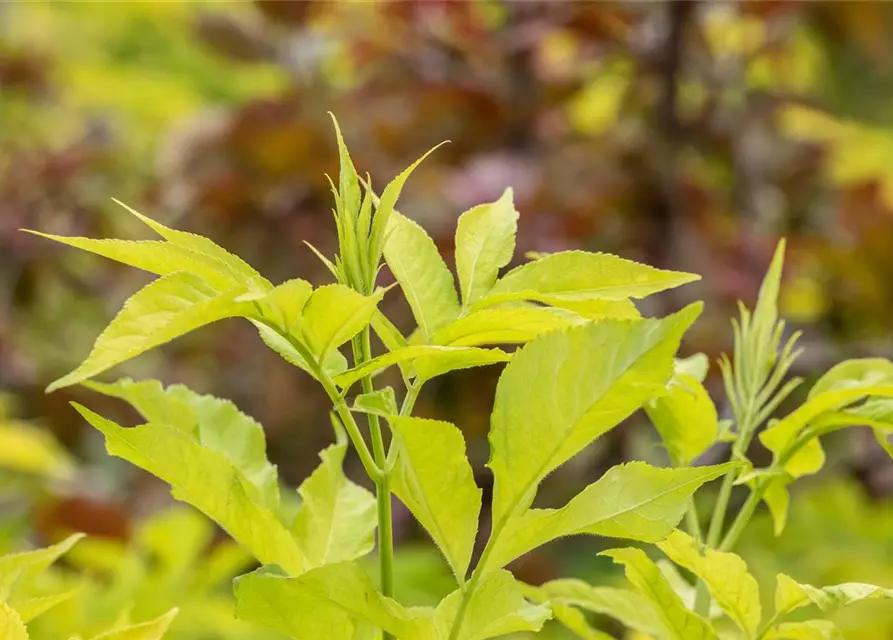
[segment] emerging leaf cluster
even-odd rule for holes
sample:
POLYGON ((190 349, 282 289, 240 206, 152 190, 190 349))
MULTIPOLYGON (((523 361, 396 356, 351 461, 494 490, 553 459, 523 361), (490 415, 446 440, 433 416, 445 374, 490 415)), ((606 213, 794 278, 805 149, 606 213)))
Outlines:
POLYGON ((472 208, 457 219, 454 277, 426 230, 394 208, 413 164, 377 194, 358 176, 336 125, 341 160, 339 181, 332 184, 340 253, 332 259, 320 255, 337 282, 316 288, 300 278, 273 285, 246 263, 206 238, 170 229, 128 208, 161 238, 142 241, 47 237, 151 272, 160 276, 128 300, 79 367, 50 386, 50 390, 78 383, 129 402, 146 422, 127 429, 77 404, 77 411, 105 436, 107 450, 168 482, 175 498, 189 503, 216 522, 263 566, 235 580, 236 615, 298 640, 335 639, 482 640, 522 631, 535 632, 552 616, 586 639, 608 637, 591 627, 582 611, 608 613, 629 627, 660 639, 719 638, 712 612, 733 623, 743 638, 824 638, 828 623, 787 623, 788 612, 811 603, 824 609, 890 593, 864 584, 815 589, 780 578, 776 614, 763 624, 755 582, 740 559, 728 552, 759 501, 765 499, 781 520, 788 481, 821 467, 820 435, 849 424, 869 424, 885 437, 893 423, 893 364, 882 361, 844 363, 818 382, 807 403, 760 435, 775 457, 769 469, 754 470, 745 458, 752 436, 796 385, 782 381, 795 355, 793 338, 780 348, 784 327, 775 310, 783 257, 780 247, 753 314, 742 307, 734 356, 721 362, 734 412, 732 425, 721 421, 702 383, 708 366, 704 358, 676 359, 681 339, 702 310, 697 303, 664 318, 642 318, 633 301, 696 280, 691 274, 660 270, 607 254, 572 251, 544 254, 505 272, 513 259, 518 218, 510 188, 498 200, 472 208), (276 469, 267 461, 261 425, 227 401, 150 380, 97 383, 94 376, 206 324, 235 316, 249 320, 269 347, 319 382, 331 400, 336 442, 320 453, 321 463, 296 491, 302 504, 296 516, 284 507, 276 469), (482 505, 460 429, 451 423, 412 416, 415 401, 427 381, 458 369, 504 363, 491 413, 489 466, 494 478, 492 524, 479 557, 473 562, 482 505), (633 590, 619 590, 562 580, 535 588, 518 583, 506 568, 513 560, 557 538, 580 533, 657 544, 670 560, 700 580, 696 588, 633 547, 605 552, 625 569, 633 590), (534 507, 538 489, 545 477, 644 406, 670 454, 671 468, 636 462, 616 466, 556 510, 534 507), (437 546, 455 577, 456 589, 433 608, 408 608, 394 598, 390 504, 392 492, 409 509, 437 546), (405 335, 377 309, 390 288, 376 288, 385 263, 412 311, 416 327, 405 335), (691 498, 700 486, 721 476, 724 480, 711 527, 703 537, 691 498), (350 448, 357 453, 375 489, 374 495, 344 476, 343 461, 350 448), (752 496, 724 537, 726 507, 735 484, 749 484, 752 496), (724 465, 694 466, 695 458, 720 441, 733 441, 733 459, 724 465), (377 536, 380 588, 357 561, 374 549, 377 536), (405 389, 376 386, 377 373, 398 366, 405 389), (676 530, 685 517, 691 536, 676 530), (384 348, 372 353, 373 332, 384 348))

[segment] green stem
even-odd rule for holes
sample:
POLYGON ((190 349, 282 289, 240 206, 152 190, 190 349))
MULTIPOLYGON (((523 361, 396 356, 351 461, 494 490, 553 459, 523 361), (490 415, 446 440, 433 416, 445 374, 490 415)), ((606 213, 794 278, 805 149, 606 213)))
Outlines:
MULTIPOLYGON (((378 416, 373 414, 367 414, 372 444, 373 453, 376 465, 381 471, 376 482, 376 498, 377 504, 380 581, 383 595, 390 598, 394 597, 394 583, 393 572, 394 550, 390 480, 390 468, 388 464, 381 427, 378 416)), ((368 325, 353 342, 354 362, 355 366, 360 366, 371 359, 370 331, 368 325)), ((370 374, 360 379, 364 394, 374 392, 374 385, 370 374)), ((386 632, 383 635, 383 640, 391 640, 392 636, 386 632)))
POLYGON ((719 547, 719 550, 724 552, 731 551, 746 527, 769 483, 761 483, 759 488, 753 489, 738 514, 728 532, 719 547))

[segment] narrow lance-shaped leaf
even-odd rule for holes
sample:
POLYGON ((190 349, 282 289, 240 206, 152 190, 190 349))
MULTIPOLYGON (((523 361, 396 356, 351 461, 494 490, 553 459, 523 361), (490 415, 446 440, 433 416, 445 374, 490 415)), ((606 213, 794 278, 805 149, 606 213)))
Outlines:
POLYGON ((842 608, 861 601, 876 599, 893 599, 893 589, 888 589, 869 584, 859 583, 847 583, 819 588, 797 582, 784 574, 778 574, 775 601, 776 616, 782 617, 804 606, 815 605, 823 612, 830 615, 842 608))
POLYGON ((583 323, 583 319, 556 313, 553 309, 538 307, 515 308, 503 308, 483 309, 464 316, 444 326, 434 334, 433 340, 436 344, 452 346, 477 346, 491 344, 520 344, 528 342, 541 334, 583 323))
POLYGON ((454 370, 509 361, 512 356, 498 349, 486 349, 467 347, 450 347, 430 345, 414 345, 387 352, 335 377, 335 382, 345 390, 365 376, 375 374, 395 364, 414 363, 416 372, 423 381, 454 370))
POLYGON ((514 252, 518 215, 513 202, 513 192, 509 187, 497 201, 479 205, 462 214, 459 218, 456 233, 456 264, 458 277, 462 293, 462 303, 465 308, 483 297, 491 288, 496 281, 499 270, 510 262, 514 252))
POLYGON ((658 566, 641 550, 629 548, 605 551, 600 554, 610 557, 616 562, 624 566, 627 578, 634 587, 653 604, 662 624, 662 632, 655 636, 660 640, 718 640, 718 636, 707 620, 687 609, 662 574, 658 566))
POLYGON ((436 330, 458 317, 460 309, 453 278, 431 238, 418 224, 394 211, 389 219, 388 236, 384 249, 385 259, 394 276, 399 283, 419 327, 427 342, 436 330))
POLYGON ((519 350, 500 378, 492 415, 490 435, 491 455, 489 465, 495 476, 493 514, 495 531, 514 513, 525 510, 532 502, 538 484, 545 476, 628 416, 667 382, 672 372, 673 358, 683 333, 700 312, 700 305, 694 305, 662 320, 607 320, 541 336, 519 350))
MULTIPOLYGON (((468 603, 460 631, 457 636, 463 640, 484 640, 522 631, 538 632, 551 616, 548 604, 534 605, 525 600, 522 587, 509 572, 502 570, 490 574, 481 581, 468 603)), ((457 614, 462 601, 463 591, 460 589, 447 596, 438 606, 435 614, 434 621, 442 639, 449 637, 455 623, 457 614)))
POLYGON ((616 301, 632 298, 642 298, 661 291, 679 286, 700 279, 696 275, 658 269, 608 254, 577 251, 567 251, 547 255, 514 269, 498 280, 484 299, 477 306, 487 306, 511 300, 526 299, 549 303, 554 300, 581 300, 598 299, 616 301))
POLYGON ((570 535, 588 534, 655 542, 668 535, 681 520, 695 491, 706 482, 721 476, 734 466, 730 464, 705 467, 666 469, 652 467, 641 461, 612 467, 603 477, 586 488, 561 509, 531 509, 509 520, 491 550, 481 571, 504 566, 514 559, 555 539, 570 535))
POLYGON ((398 454, 392 482, 394 492, 425 528, 442 551, 460 584, 464 581, 474 545, 481 505, 481 492, 475 483, 471 467, 465 455, 465 443, 461 431, 450 423, 409 417, 391 417, 389 421, 394 432, 398 454))
POLYGON ((732 619, 745 634, 745 638, 755 638, 761 619, 761 604, 758 584, 741 558, 734 554, 707 549, 702 553, 697 544, 691 537, 681 531, 675 531, 665 540, 657 544, 659 548, 675 563, 691 572, 704 582, 721 609, 732 619))
POLYGON ((241 412, 232 402, 209 395, 199 394, 182 385, 172 385, 166 388, 156 380, 134 381, 130 379, 122 379, 113 384, 87 383, 87 387, 100 393, 127 401, 149 422, 177 427, 193 437, 196 442, 221 454, 247 478, 253 491, 253 499, 275 512, 279 507, 279 491, 276 467, 269 463, 266 454, 266 441, 262 426, 249 416, 241 412))
MULTIPOLYGON (((417 168, 419 164, 442 145, 437 145, 428 151, 392 180, 383 191, 381 197, 376 203, 376 212, 372 222, 372 226, 369 241, 371 268, 377 267, 385 246, 386 234, 394 208, 406 181, 411 173, 417 168)), ((368 197, 375 199, 370 185, 366 185, 369 191, 368 197)))
POLYGON ((293 527, 297 539, 304 554, 308 569, 327 564, 359 558, 369 553, 374 545, 374 534, 377 522, 375 497, 365 489, 350 481, 344 474, 342 467, 347 448, 346 444, 330 445, 319 454, 322 462, 297 490, 303 501, 293 527))
POLYGON ((236 615, 241 619, 261 624, 298 640, 317 640, 321 638, 354 638, 357 627, 363 624, 383 629, 401 640, 435 640, 432 622, 403 608, 399 603, 380 594, 363 571, 354 563, 343 562, 323 566, 292 578, 275 573, 272 569, 264 568, 235 579, 236 615))
POLYGON ((197 276, 185 273, 174 273, 157 279, 133 295, 98 338, 88 358, 75 370, 51 384, 48 391, 72 385, 92 377, 110 368, 200 327, 225 318, 243 315, 250 312, 249 303, 238 303, 234 299, 245 290, 238 289, 222 294, 209 287, 197 276))
POLYGON ((537 595, 536 601, 549 602, 555 611, 557 605, 561 604, 575 607, 598 614, 609 616, 621 622, 625 627, 650 636, 658 636, 662 630, 662 623, 651 601, 634 591, 622 588, 594 586, 580 580, 572 579, 558 579, 546 583, 529 591, 537 595))
POLYGON ((177 499, 190 503, 217 523, 262 562, 279 565, 293 574, 302 573, 304 566, 303 556, 295 540, 273 512, 252 500, 248 479, 221 454, 198 443, 179 428, 157 424, 123 428, 82 406, 74 404, 79 413, 105 436, 107 450, 112 455, 123 458, 167 482, 172 488, 172 495, 177 499))
POLYGON ((190 251, 195 252, 210 259, 217 268, 219 272, 228 274, 234 282, 245 286, 253 291, 263 292, 272 288, 272 284, 264 278, 253 268, 240 258, 224 249, 208 238, 200 235, 169 228, 154 220, 138 212, 122 202, 112 198, 115 202, 148 226, 171 245, 190 251))

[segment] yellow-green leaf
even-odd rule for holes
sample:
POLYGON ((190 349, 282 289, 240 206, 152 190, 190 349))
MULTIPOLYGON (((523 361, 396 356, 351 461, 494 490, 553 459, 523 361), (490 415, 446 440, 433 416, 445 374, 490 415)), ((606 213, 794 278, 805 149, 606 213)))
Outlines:
POLYGON ((705 388, 694 376, 677 372, 667 387, 666 392, 656 397, 645 405, 646 412, 660 435, 673 463, 677 465, 687 465, 707 450, 716 440, 719 432, 717 410, 705 388))
POLYGON ((691 572, 703 581, 721 609, 733 620, 749 639, 756 637, 761 618, 761 609, 759 587, 754 577, 750 574, 744 561, 735 554, 706 549, 703 554, 694 540, 682 531, 676 531, 657 545, 673 562, 691 572))
MULTIPOLYGON (((483 640, 523 631, 537 632, 551 616, 549 605, 534 605, 525 600, 521 586, 508 571, 501 570, 492 573, 482 580, 468 602, 460 631, 456 636, 464 640, 483 640)), ((450 594, 438 605, 434 619, 441 638, 449 637, 461 603, 463 593, 461 589, 450 594)))
POLYGON ((122 202, 112 199, 117 203, 148 226, 171 245, 196 252, 212 261, 222 271, 229 274, 233 281, 255 291, 265 291, 272 288, 272 284, 264 278, 254 269, 239 257, 227 251, 206 237, 199 235, 169 228, 136 211, 122 202))
POLYGON ((394 492, 425 528, 442 551, 460 584, 464 581, 474 545, 481 505, 481 491, 475 484, 472 470, 465 454, 465 442, 461 431, 450 423, 411 417, 391 417, 390 423, 394 433, 398 454, 392 482, 394 492))
POLYGON ((307 344, 318 358, 326 355, 331 349, 335 349, 346 342, 368 325, 377 309, 377 305, 383 295, 383 291, 371 296, 364 296, 343 285, 335 284, 321 287, 313 292, 303 310, 301 321, 302 331, 307 344))
POLYGON ((278 519, 275 513, 252 499, 249 480, 223 455, 198 443, 188 434, 176 427, 158 424, 151 424, 129 428, 123 428, 82 406, 74 404, 79 413, 105 436, 107 449, 110 454, 124 459, 150 472, 171 485, 173 497, 191 504, 217 523, 262 562, 279 565, 292 574, 300 574, 304 568, 304 558, 294 538, 278 519))
POLYGON ((443 327, 434 334, 433 342, 440 345, 457 346, 476 346, 488 344, 518 344, 525 343, 544 333, 569 327, 576 323, 569 317, 556 313, 551 309, 539 307, 513 307, 484 309, 470 313, 443 327))
POLYGON ((684 332, 700 313, 701 305, 692 305, 678 313, 660 320, 624 320, 610 319, 540 336, 520 349, 500 377, 491 419, 490 441, 491 453, 489 465, 495 476, 493 516, 496 527, 500 527, 508 517, 527 508, 534 498, 538 484, 545 476, 628 416, 666 384, 672 373, 674 355, 684 332))
POLYGON ((561 509, 531 509, 509 519, 493 546, 482 571, 504 566, 514 559, 555 539, 570 535, 589 534, 654 542, 668 535, 681 520, 695 491, 703 484, 728 472, 730 465, 671 469, 654 468, 643 462, 633 462, 612 467, 603 477, 585 489, 561 509))
POLYGON ((496 281, 499 270, 510 262, 514 251, 518 214, 514 207, 512 191, 509 187, 497 201, 476 206, 462 214, 458 221, 455 240, 456 248, 455 255, 458 278, 462 294, 462 305, 466 307, 482 298, 490 289, 496 281))
POLYGON ((88 382, 85 386, 100 393, 127 401, 150 423, 176 427, 192 437, 196 442, 221 454, 248 479, 254 500, 275 512, 279 507, 279 491, 276 467, 269 463, 266 453, 266 441, 262 426, 249 416, 241 412, 232 402, 209 395, 199 394, 182 385, 172 385, 166 388, 156 380, 135 381, 126 378, 111 384, 88 382))
POLYGON ((661 291, 679 286, 699 279, 697 275, 661 270, 608 254, 577 251, 567 251, 547 255, 514 269, 498 280, 489 293, 479 304, 488 306, 500 302, 521 299, 535 300, 547 303, 553 300, 577 300, 598 299, 616 301, 632 298, 642 298, 661 291))
POLYGON ((634 587, 653 604, 664 631, 656 637, 668 640, 718 640, 718 636, 707 620, 688 610, 662 574, 658 566, 641 550, 629 548, 605 551, 600 554, 608 556, 618 563, 624 565, 627 578, 634 587))
POLYGON ((458 317, 460 309, 453 278, 433 241, 418 224, 394 211, 389 219, 384 254, 388 266, 399 283, 419 327, 427 341, 431 338, 436 330, 458 317))
POLYGON ((446 373, 452 370, 492 364, 509 361, 512 357, 499 349, 486 349, 467 347, 453 347, 430 345, 415 345, 403 347, 386 353, 336 376, 334 381, 345 390, 367 375, 373 375, 395 364, 412 363, 418 376, 424 380, 446 373))
POLYGON ((247 314, 250 310, 249 303, 239 303, 234 300, 244 289, 235 289, 222 294, 211 288, 195 275, 180 272, 161 277, 134 294, 97 339, 89 356, 77 369, 49 385, 48 392, 86 380, 114 366, 198 328, 222 319, 247 314))
POLYGON ((355 563, 343 562, 319 567, 296 577, 283 576, 266 567, 235 579, 236 615, 241 619, 258 623, 298 640, 318 640, 322 638, 355 638, 354 633, 360 623, 373 625, 390 633, 401 640, 436 640, 432 622, 405 609, 397 602, 380 594, 375 588, 367 575, 355 563))
POLYGON ((778 574, 775 601, 776 615, 782 616, 802 607, 815 604, 820 610, 829 615, 844 607, 857 602, 874 599, 893 599, 893 589, 888 589, 869 584, 859 583, 846 583, 819 588, 797 582, 784 574, 778 574))
POLYGON ((293 529, 305 557, 307 570, 326 564, 356 559, 369 553, 374 545, 374 534, 377 522, 375 497, 365 489, 350 481, 344 474, 342 466, 347 449, 347 444, 336 444, 328 447, 319 454, 322 462, 302 484, 298 490, 303 502, 295 521, 293 529))
POLYGON ((627 628, 652 636, 660 635, 662 628, 662 623, 650 600, 636 592, 628 589, 612 587, 593 586, 577 579, 559 579, 545 583, 533 591, 540 596, 537 601, 549 602, 555 611, 558 604, 575 607, 598 614, 609 616, 619 621, 627 628))

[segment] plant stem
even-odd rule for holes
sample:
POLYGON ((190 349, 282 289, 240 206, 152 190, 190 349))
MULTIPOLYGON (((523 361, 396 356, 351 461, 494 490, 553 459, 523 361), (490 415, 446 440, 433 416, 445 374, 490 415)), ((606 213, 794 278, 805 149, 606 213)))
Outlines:
MULTIPOLYGON (((367 414, 372 444, 373 453, 376 465, 381 471, 376 481, 376 497, 377 505, 380 578, 382 593, 385 597, 393 598, 394 594, 393 564, 394 554, 390 476, 391 470, 388 466, 380 422, 377 415, 367 414)), ((353 344, 355 366, 360 366, 371 359, 370 329, 367 325, 353 344)), ((360 379, 364 394, 374 392, 374 385, 370 374, 360 379)), ((392 640, 392 636, 386 632, 383 635, 383 640, 392 640)))
POLYGON ((719 550, 724 552, 731 551, 748 524, 763 494, 768 483, 761 483, 759 488, 753 489, 735 519, 731 527, 719 546, 719 550))

